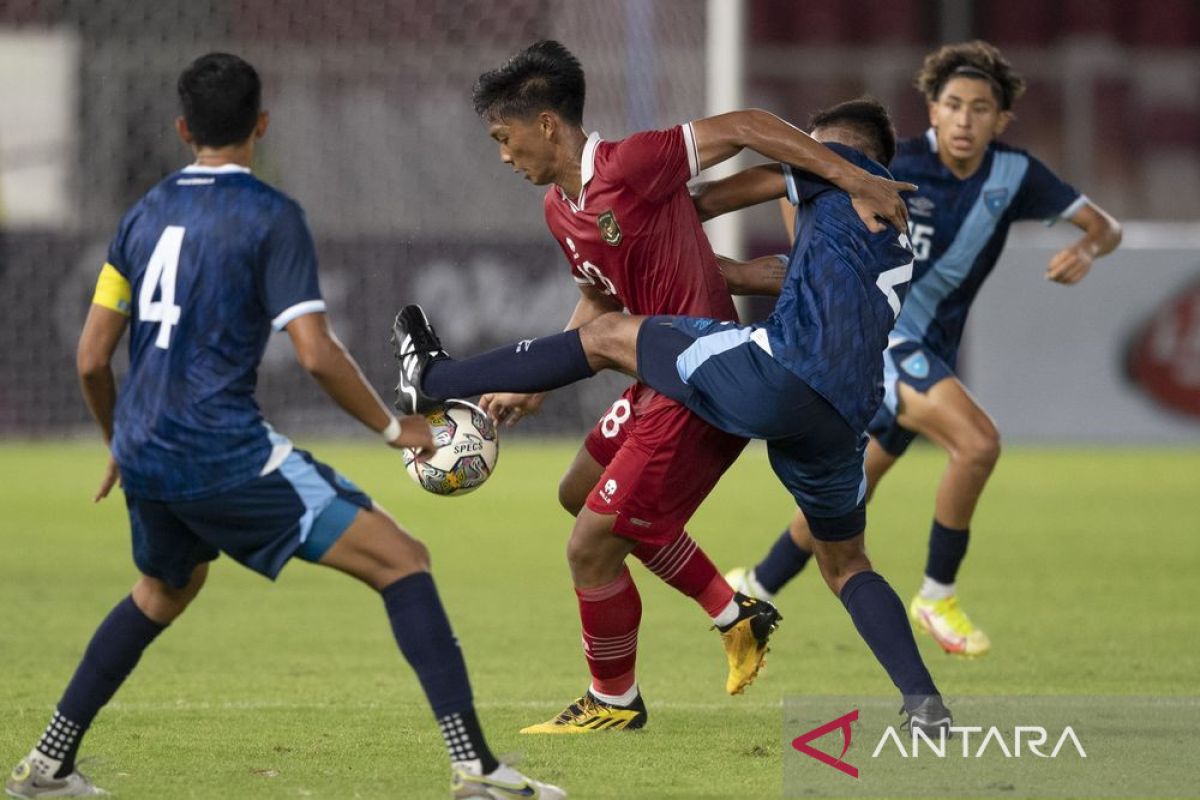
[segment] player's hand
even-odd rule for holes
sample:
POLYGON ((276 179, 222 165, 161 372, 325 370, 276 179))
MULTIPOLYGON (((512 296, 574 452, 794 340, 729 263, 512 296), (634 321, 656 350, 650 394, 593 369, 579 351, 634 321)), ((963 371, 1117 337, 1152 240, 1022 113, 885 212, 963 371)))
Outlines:
POLYGON ((113 487, 120 484, 120 472, 114 457, 110 453, 104 476, 98 489, 93 498, 93 502, 97 503, 106 498, 110 493, 113 487))
POLYGON ((527 394, 513 393, 492 393, 481 396, 479 404, 480 408, 488 414, 496 425, 504 424, 509 427, 515 425, 521 418, 538 413, 545 399, 546 393, 527 394))
POLYGON ((1095 257, 1085 245, 1076 244, 1059 251, 1049 261, 1045 276, 1047 280, 1066 285, 1073 285, 1083 279, 1090 270, 1095 257))
POLYGON ((416 460, 425 461, 437 452, 438 446, 435 442, 432 429, 427 419, 420 415, 411 415, 400 418, 400 434, 387 444, 395 449, 410 448, 416 450, 416 460))
POLYGON ((863 171, 846 190, 850 195, 853 207, 872 233, 879 233, 885 230, 885 223, 900 232, 907 232, 908 218, 907 207, 900 193, 916 191, 918 187, 911 183, 891 180, 863 171))

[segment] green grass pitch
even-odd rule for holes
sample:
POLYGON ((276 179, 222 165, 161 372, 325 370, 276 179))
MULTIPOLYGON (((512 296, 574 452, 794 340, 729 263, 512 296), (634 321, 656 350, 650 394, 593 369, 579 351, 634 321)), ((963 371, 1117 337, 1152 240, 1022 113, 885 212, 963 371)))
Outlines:
MULTIPOLYGON (((467 656, 483 723, 497 753, 519 752, 529 773, 568 787, 573 798, 772 798, 781 794, 781 702, 783 696, 891 693, 892 687, 858 637, 843 609, 811 570, 779 600, 785 622, 774 639, 767 669, 743 697, 725 696, 723 652, 702 611, 635 565, 644 608, 638 673, 651 716, 645 732, 571 737, 523 737, 516 730, 554 714, 587 686, 576 608, 563 557, 570 520, 556 505, 555 487, 576 446, 511 441, 490 484, 469 498, 447 499, 424 495, 405 477, 399 456, 379 446, 311 443, 315 453, 354 479, 433 550, 435 576, 467 656)), ((122 798, 444 798, 449 776, 440 738, 415 679, 393 644, 379 598, 349 578, 301 563, 289 565, 276 586, 221 558, 194 607, 149 650, 135 674, 98 719, 84 744, 85 771, 122 798)), ((1200 450, 1038 449, 1013 447, 1003 457, 981 506, 959 588, 965 606, 993 638, 993 654, 975 661, 955 660, 921 637, 921 649, 947 697, 975 694, 1200 694, 1200 645, 1197 641, 1200 450)), ((36 740, 96 624, 134 581, 122 498, 90 504, 105 456, 98 444, 0 444, 2 526, 0 568, 0 758, 14 764, 36 740)), ((701 510, 690 529, 723 569, 752 561, 782 528, 792 508, 757 445, 748 451, 701 510)), ((920 581, 932 499, 943 456, 930 448, 915 448, 884 482, 871 508, 868 542, 873 560, 907 601, 920 581)))

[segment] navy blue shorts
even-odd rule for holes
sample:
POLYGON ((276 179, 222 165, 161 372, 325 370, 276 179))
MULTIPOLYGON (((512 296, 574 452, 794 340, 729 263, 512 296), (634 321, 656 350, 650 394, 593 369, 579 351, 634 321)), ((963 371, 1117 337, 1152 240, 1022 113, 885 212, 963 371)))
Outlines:
POLYGON ((956 377, 954 370, 939 357, 922 347, 920 343, 905 340, 890 346, 884 353, 884 381, 885 393, 883 402, 868 426, 869 433, 877 439, 883 449, 891 455, 899 457, 905 452, 917 434, 901 426, 897 419, 899 404, 899 384, 905 384, 925 395, 932 387, 944 379, 956 377))
POLYGON ((295 449, 271 472, 213 496, 185 502, 160 502, 126 496, 131 525, 134 562, 142 573, 180 588, 186 585, 197 565, 216 559, 221 551, 253 570, 273 580, 293 554, 309 561, 318 561, 352 522, 359 509, 371 509, 372 500, 345 478, 304 450, 295 449))
POLYGON ((867 438, 864 432, 854 431, 830 403, 770 355, 764 328, 714 320, 684 317, 658 316, 648 318, 639 329, 637 348, 639 376, 652 388, 684 405, 713 426, 736 435, 766 440, 771 467, 805 514, 815 538, 830 541, 848 539, 865 531, 865 491, 864 457, 867 438))

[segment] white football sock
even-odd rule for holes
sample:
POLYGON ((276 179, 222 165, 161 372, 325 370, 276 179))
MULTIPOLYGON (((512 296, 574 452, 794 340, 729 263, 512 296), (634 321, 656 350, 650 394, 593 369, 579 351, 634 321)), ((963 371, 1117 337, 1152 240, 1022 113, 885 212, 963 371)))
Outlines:
POLYGON ((927 600, 941 600, 954 596, 956 592, 956 586, 954 583, 948 584, 941 583, 926 575, 919 593, 920 597, 927 600))
POLYGON ((764 600, 769 601, 773 600, 774 594, 766 590, 757 580, 755 571, 752 570, 746 574, 746 582, 754 597, 764 600))
POLYGON ((739 613, 735 594, 735 597, 729 601, 725 608, 718 614, 711 617, 713 624, 720 628, 730 625, 736 621, 739 613))
POLYGON ((593 684, 590 689, 591 694, 597 699, 607 704, 617 706, 629 706, 638 695, 638 685, 635 681, 630 688, 625 692, 619 695, 611 695, 602 693, 597 690, 593 684))

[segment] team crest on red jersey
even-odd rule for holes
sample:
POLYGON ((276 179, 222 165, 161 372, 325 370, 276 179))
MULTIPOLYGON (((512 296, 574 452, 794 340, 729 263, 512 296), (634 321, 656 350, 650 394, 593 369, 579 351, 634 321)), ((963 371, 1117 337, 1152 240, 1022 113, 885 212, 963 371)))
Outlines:
POLYGON ((602 238, 606 243, 612 246, 618 246, 622 239, 622 232, 617 222, 613 211, 610 210, 605 212, 598 217, 597 222, 602 238))

